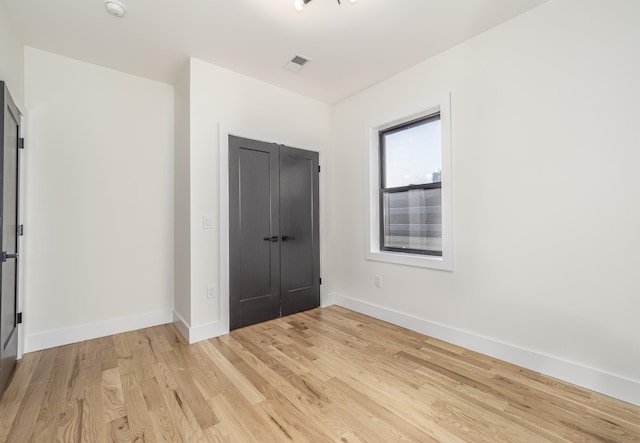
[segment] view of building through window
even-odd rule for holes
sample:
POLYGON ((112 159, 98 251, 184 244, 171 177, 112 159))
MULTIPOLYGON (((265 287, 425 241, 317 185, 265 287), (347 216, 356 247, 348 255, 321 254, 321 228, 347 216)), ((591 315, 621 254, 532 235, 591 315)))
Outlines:
POLYGON ((381 250, 434 255, 442 255, 442 211, 441 174, 442 162, 440 116, 437 114, 390 128, 380 132, 380 152, 381 178, 380 196, 381 250))

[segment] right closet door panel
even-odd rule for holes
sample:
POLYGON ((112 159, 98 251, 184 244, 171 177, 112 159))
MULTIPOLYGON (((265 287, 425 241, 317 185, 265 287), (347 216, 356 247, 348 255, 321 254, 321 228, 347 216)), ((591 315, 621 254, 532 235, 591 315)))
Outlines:
POLYGON ((282 296, 281 315, 287 315, 319 306, 319 270, 318 187, 318 153, 294 148, 280 147, 280 220, 281 242, 281 290, 282 296))

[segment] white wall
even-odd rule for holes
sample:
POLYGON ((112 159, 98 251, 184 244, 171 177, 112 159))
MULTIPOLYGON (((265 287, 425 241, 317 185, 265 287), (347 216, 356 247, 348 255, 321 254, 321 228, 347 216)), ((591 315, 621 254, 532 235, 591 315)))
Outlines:
POLYGON ((23 71, 24 67, 23 54, 23 46, 18 35, 8 17, 8 13, 4 2, 0 2, 0 80, 5 81, 7 84, 13 99, 24 114, 24 91, 23 86, 24 82, 23 71))
POLYGON ((27 127, 25 210, 24 293, 25 305, 26 351, 171 321, 173 299, 173 87, 27 47, 25 51, 25 96, 27 127))
POLYGON ((638 129, 640 118, 640 2, 633 0, 554 0, 336 105, 333 112, 334 156, 329 210, 336 248, 331 250, 332 273, 328 282, 339 303, 389 318, 398 318, 455 341, 473 345, 521 364, 533 356, 529 366, 640 403, 640 278, 638 252, 640 248, 640 139, 638 129), (365 141, 367 123, 414 107, 422 101, 450 90, 452 101, 454 272, 446 272, 366 261, 364 257, 365 141), (626 394, 606 384, 617 381, 633 391, 626 394), (375 274, 383 276, 383 289, 373 287, 375 274), (571 363, 565 374, 556 368, 564 361, 571 363), (571 371, 583 368, 585 381, 571 371), (516 357, 523 350, 526 358, 516 357))
POLYGON ((188 62, 174 85, 175 122, 174 159, 175 166, 174 173, 174 265, 174 310, 180 320, 177 324, 191 324, 191 234, 190 225, 191 221, 190 188, 190 69, 190 62, 188 62))
MULTIPOLYGON (((220 287, 219 267, 220 235, 227 236, 227 232, 219 234, 219 173, 220 127, 235 134, 320 152, 320 163, 324 161, 325 151, 330 143, 330 106, 325 104, 195 59, 191 59, 190 74, 190 163, 191 247, 191 313, 190 340, 202 339, 228 330, 228 309, 219 309, 228 304, 228 293, 223 293, 215 300, 206 299, 206 286, 212 284, 220 287), (203 230, 203 215, 211 215, 214 221, 213 229, 203 230)), ((324 184, 321 184, 321 226, 326 215, 324 197, 324 184)), ((185 278, 177 275, 176 279, 185 278)))

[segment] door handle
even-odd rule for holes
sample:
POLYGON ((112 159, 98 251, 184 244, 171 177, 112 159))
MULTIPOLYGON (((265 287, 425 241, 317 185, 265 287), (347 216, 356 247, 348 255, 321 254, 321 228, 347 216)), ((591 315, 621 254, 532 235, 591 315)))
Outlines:
POLYGON ((283 236, 282 237, 282 241, 284 242, 288 241, 292 241, 295 240, 295 237, 291 236, 285 236, 287 235, 283 236))
POLYGON ((17 253, 12 254, 5 251, 2 251, 1 256, 1 261, 6 263, 7 259, 15 259, 19 257, 19 254, 17 253))
POLYGON ((262 239, 265 241, 278 242, 278 236, 274 236, 270 237, 266 237, 262 239))

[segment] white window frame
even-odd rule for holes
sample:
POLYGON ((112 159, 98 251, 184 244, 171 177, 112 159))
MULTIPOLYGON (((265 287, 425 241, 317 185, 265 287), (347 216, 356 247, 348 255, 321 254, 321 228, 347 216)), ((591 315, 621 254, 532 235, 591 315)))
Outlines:
POLYGON ((450 94, 446 93, 424 102, 417 106, 404 112, 387 116, 367 126, 366 131, 366 152, 369 168, 366 185, 367 194, 365 204, 365 224, 366 228, 365 249, 365 259, 370 260, 449 271, 453 270, 452 189, 451 136, 450 94), (442 174, 441 178, 442 206, 442 257, 403 252, 383 251, 380 248, 380 214, 379 195, 380 173, 380 131, 388 129, 415 120, 435 114, 440 112, 441 130, 442 174))

